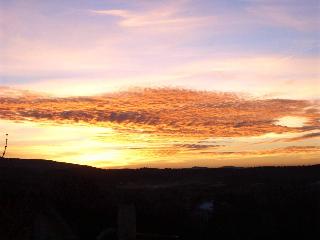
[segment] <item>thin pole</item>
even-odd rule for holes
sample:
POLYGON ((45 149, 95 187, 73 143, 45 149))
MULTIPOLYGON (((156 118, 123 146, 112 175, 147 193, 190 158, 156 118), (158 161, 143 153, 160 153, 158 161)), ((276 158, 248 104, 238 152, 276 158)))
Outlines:
POLYGON ((6 134, 6 138, 4 150, 2 156, 3 159, 6 153, 8 142, 8 134, 6 134))

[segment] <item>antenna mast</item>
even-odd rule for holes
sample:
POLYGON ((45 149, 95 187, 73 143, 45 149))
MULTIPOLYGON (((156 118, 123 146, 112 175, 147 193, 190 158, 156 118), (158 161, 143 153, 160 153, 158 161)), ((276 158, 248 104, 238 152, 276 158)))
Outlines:
POLYGON ((8 134, 6 134, 6 138, 4 150, 2 156, 3 159, 6 153, 8 142, 8 134))

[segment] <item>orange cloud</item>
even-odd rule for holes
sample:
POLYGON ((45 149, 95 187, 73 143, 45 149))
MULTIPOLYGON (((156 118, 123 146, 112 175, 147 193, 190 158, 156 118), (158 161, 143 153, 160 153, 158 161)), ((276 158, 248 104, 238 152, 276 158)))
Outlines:
POLYGON ((309 133, 302 136, 297 137, 288 139, 287 141, 290 142, 300 141, 313 138, 320 138, 320 132, 315 132, 313 133, 309 133))
POLYGON ((219 151, 213 152, 203 152, 201 153, 206 154, 225 155, 232 155, 251 156, 256 156, 256 155, 260 156, 265 155, 284 154, 291 154, 298 153, 302 154, 315 153, 320 153, 320 147, 316 146, 287 146, 289 147, 270 149, 272 150, 256 151, 249 151, 229 152, 223 152, 219 151))
POLYGON ((33 98, 24 97, 14 98, 6 96, 1 97, 0 108, 1 119, 39 121, 53 121, 59 123, 73 123, 78 122, 113 127, 120 131, 137 132, 150 132, 159 134, 203 136, 213 136, 217 137, 228 136, 248 136, 259 135, 271 132, 279 133, 304 130, 298 127, 293 128, 277 125, 277 119, 286 116, 303 116, 309 118, 312 129, 320 129, 319 122, 313 120, 319 118, 319 111, 303 111, 311 106, 311 102, 300 100, 270 99, 260 100, 240 97, 231 93, 210 92, 162 88, 164 89, 147 89, 109 94, 89 97, 47 98, 43 97, 33 98))

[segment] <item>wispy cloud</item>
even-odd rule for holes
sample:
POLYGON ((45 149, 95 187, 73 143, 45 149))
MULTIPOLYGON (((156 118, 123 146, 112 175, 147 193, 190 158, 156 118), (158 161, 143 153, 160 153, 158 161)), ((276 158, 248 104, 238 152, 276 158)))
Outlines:
POLYGON ((29 90, 21 90, 13 88, 0 86, 0 98, 5 99, 7 98, 12 99, 22 99, 29 100, 43 98, 48 97, 48 95, 43 93, 31 91, 29 90))
POLYGON ((319 3, 315 3, 318 1, 311 1, 310 3, 306 3, 299 1, 282 2, 280 1, 257 1, 249 5, 246 10, 250 15, 254 17, 256 21, 261 21, 262 24, 283 28, 287 28, 296 30, 301 31, 317 31, 319 22, 319 18, 318 14, 320 9, 319 3))
POLYGON ((185 28, 189 28, 201 24, 207 24, 209 20, 215 19, 211 16, 206 16, 192 15, 188 16, 182 13, 184 7, 179 0, 178 2, 173 3, 169 3, 165 6, 158 7, 151 9, 135 10, 137 11, 122 9, 111 9, 93 10, 89 10, 90 13, 98 15, 118 17, 119 21, 118 22, 120 26, 129 28, 136 27, 161 27, 174 28, 178 27, 185 28))
POLYGON ((231 155, 250 156, 259 156, 266 155, 287 154, 295 154, 300 153, 298 154, 315 153, 320 153, 320 147, 316 146, 287 146, 289 147, 275 148, 270 150, 250 151, 233 151, 225 152, 221 151, 209 152, 202 152, 203 154, 207 154, 222 155, 220 156, 226 155, 233 156, 231 155))
POLYGON ((44 1, 40 4, 18 1, 11 4, 4 4, 5 8, 1 13, 2 32, 0 48, 0 84, 28 89, 46 91, 60 96, 89 95, 136 86, 142 87, 177 86, 200 90, 239 91, 247 91, 251 94, 290 98, 309 99, 317 97, 319 90, 319 63, 317 53, 316 34, 307 30, 318 25, 314 23, 314 15, 315 2, 306 6, 299 1, 289 4, 277 1, 242 1, 235 5, 224 1, 140 1, 103 4, 79 2, 78 10, 74 12, 74 0, 60 4, 44 1), (52 6, 56 7, 57 11, 51 11, 52 6), (59 86, 64 83, 63 92, 59 86))
POLYGON ((290 142, 300 141, 313 138, 320 138, 320 132, 315 132, 313 133, 309 133, 302 136, 291 138, 286 141, 290 142))

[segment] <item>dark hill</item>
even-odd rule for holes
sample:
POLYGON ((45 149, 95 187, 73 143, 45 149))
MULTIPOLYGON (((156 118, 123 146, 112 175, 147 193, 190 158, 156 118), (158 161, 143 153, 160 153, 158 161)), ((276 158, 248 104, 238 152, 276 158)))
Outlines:
POLYGON ((137 214, 137 232, 171 235, 178 235, 182 239, 281 239, 309 239, 319 234, 320 224, 320 165, 295 167, 221 168, 214 169, 206 168, 176 169, 141 169, 105 170, 84 166, 41 160, 0 159, 0 239, 37 239, 37 230, 47 224, 55 234, 52 239, 67 239, 60 236, 69 236, 69 239, 94 239, 99 233, 108 228, 116 228, 117 208, 120 203, 134 203, 137 214))

